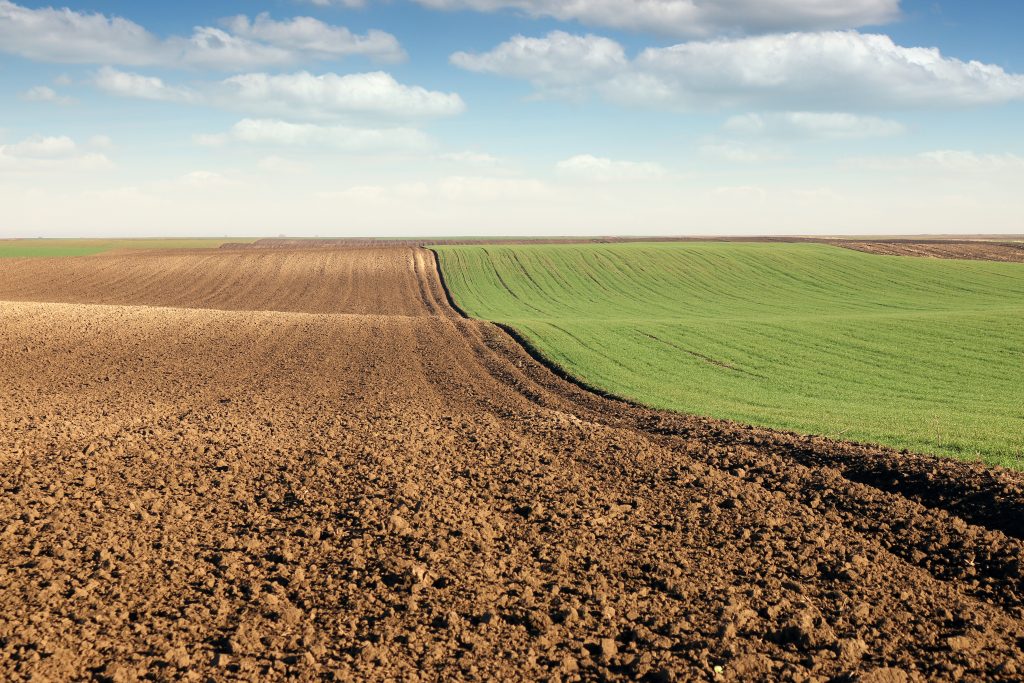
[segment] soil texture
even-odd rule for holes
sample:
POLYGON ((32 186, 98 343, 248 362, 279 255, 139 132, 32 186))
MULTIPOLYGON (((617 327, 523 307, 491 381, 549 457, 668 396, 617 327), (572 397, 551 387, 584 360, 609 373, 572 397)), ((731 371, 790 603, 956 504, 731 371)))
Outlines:
POLYGON ((598 396, 551 372, 501 328, 461 317, 447 299, 432 252, 413 246, 347 246, 124 254, 4 262, 0 271, 0 678, 6 680, 453 680, 842 681, 1019 680, 1024 676, 1024 474, 645 409, 598 396))
POLYGON ((1024 262, 1024 242, 1003 242, 972 240, 937 240, 915 241, 902 240, 882 241, 844 241, 835 242, 840 246, 873 254, 951 259, 984 260, 1006 262, 1024 262))

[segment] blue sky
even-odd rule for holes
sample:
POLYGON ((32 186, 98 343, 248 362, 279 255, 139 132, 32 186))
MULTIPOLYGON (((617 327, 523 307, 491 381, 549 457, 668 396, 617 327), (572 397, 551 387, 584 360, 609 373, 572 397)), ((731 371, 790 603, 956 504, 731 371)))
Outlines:
POLYGON ((158 235, 763 234, 1023 233, 1024 50, 1016 34, 1024 23, 1024 4, 1004 1, 774 0, 242 0, 231 2, 144 3, 100 0, 61 4, 0 0, 0 236, 158 235))

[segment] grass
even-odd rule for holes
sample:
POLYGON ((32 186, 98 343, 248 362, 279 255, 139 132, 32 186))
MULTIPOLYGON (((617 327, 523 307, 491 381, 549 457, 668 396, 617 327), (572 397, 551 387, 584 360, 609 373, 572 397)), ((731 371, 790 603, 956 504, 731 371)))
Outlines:
POLYGON ((877 256, 820 244, 707 243, 635 244, 444 246, 436 248, 446 281, 458 305, 470 315, 511 325, 556 364, 592 386, 651 406, 779 428, 1024 468, 1024 264, 877 256))
POLYGON ((16 239, 14 240, 0 240, 0 258, 25 258, 86 256, 113 250, 184 249, 207 248, 216 248, 227 242, 253 242, 249 239, 16 239))

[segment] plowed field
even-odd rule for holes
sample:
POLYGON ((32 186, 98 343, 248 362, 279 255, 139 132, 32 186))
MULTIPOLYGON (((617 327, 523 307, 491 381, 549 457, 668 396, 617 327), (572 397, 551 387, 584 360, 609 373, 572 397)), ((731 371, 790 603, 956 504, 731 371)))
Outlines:
POLYGON ((855 250, 878 254, 949 259, 982 260, 1009 262, 1024 262, 1024 242, 961 241, 951 240, 913 241, 909 240, 873 241, 862 242, 841 240, 836 242, 838 245, 855 250))
POLYGON ((1024 674, 1024 475, 641 409, 595 396, 549 373, 495 325, 462 319, 449 307, 430 251, 398 246, 347 249, 184 252, 5 262, 0 273, 0 679, 340 679, 451 680, 1019 680, 1024 674))

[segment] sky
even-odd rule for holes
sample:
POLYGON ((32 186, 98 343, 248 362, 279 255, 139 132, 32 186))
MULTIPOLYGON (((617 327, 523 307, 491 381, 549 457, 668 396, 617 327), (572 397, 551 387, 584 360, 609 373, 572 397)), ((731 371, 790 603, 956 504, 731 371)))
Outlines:
POLYGON ((0 0, 0 237, 159 236, 763 235, 1024 233, 1024 7, 1014 0, 409 0, 183 0, 173 3, 90 0, 61 3, 0 0))

